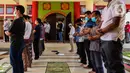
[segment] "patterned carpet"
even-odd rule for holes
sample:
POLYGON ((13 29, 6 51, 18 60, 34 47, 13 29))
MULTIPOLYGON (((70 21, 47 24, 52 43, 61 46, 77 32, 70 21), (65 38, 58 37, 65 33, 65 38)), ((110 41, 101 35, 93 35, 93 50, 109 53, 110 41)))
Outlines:
POLYGON ((63 62, 48 62, 47 66, 46 71, 45 73, 71 73, 69 67, 67 63, 63 62))

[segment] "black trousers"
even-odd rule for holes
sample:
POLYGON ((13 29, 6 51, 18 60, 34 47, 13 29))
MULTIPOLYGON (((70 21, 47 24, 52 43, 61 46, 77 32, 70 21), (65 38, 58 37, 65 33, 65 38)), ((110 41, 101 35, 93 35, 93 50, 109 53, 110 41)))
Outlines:
POLYGON ((24 73, 24 69, 22 57, 22 53, 25 47, 25 44, 23 39, 18 39, 11 41, 10 50, 10 64, 11 62, 13 72, 11 73, 24 73))
POLYGON ((87 62, 86 57, 86 56, 84 48, 84 42, 79 42, 79 52, 81 60, 81 63, 86 64, 87 64, 86 60, 87 62))
POLYGON ((6 31, 8 30, 4 30, 4 40, 5 42, 9 42, 9 36, 6 35, 5 32, 6 31))
POLYGON ((38 59, 39 57, 39 39, 34 39, 33 46, 35 55, 35 59, 38 59))
POLYGON ((123 62, 122 51, 122 47, 123 49, 122 44, 120 40, 117 41, 101 41, 101 46, 102 52, 103 60, 105 64, 106 70, 107 68, 107 73, 125 73, 123 62))
POLYGON ((92 69, 92 63, 90 57, 90 49, 89 51, 90 45, 90 41, 86 39, 84 41, 84 48, 87 54, 88 62, 88 67, 91 67, 92 69))
POLYGON ((78 55, 80 55, 79 50, 79 42, 76 42, 77 52, 78 55))
POLYGON ((49 33, 45 33, 45 40, 48 41, 49 39, 49 33))
POLYGON ((93 69, 91 69, 97 73, 104 73, 103 64, 101 53, 101 52, 94 51, 90 51, 91 58, 92 66, 93 64, 93 69))
POLYGON ((39 56, 40 54, 41 56, 44 51, 45 50, 44 39, 42 40, 40 40, 39 47, 39 54, 40 52, 39 56))
POLYGON ((128 43, 130 42, 130 33, 129 32, 125 32, 125 42, 128 43))

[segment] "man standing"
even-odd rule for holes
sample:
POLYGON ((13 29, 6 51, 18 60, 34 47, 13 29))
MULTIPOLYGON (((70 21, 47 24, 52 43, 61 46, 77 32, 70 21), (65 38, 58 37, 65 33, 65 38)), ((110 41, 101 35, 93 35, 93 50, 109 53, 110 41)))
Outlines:
POLYGON ((125 42, 128 43, 130 42, 130 25, 129 20, 127 23, 126 21, 125 32, 125 42))
POLYGON ((84 28, 85 24, 81 18, 80 18, 76 20, 76 24, 79 26, 80 30, 80 31, 75 33, 74 35, 79 37, 78 41, 79 39, 78 43, 79 41, 79 52, 80 56, 81 60, 80 58, 81 61, 79 62, 83 63, 80 65, 84 67, 87 65, 86 54, 84 48, 84 37, 82 36, 83 32, 82 32, 84 28))
POLYGON ((44 22, 45 34, 45 38, 47 42, 49 38, 50 28, 51 28, 49 23, 45 21, 44 22))
POLYGON ((74 36, 73 36, 75 32, 75 29, 73 25, 72 24, 71 22, 69 25, 70 30, 69 34, 70 44, 71 48, 70 52, 73 52, 74 50, 74 45, 73 47, 74 41, 74 36))
POLYGON ((26 25, 25 24, 26 28, 25 26, 25 32, 24 37, 25 47, 23 51, 23 55, 24 67, 24 71, 27 71, 27 67, 31 67, 32 57, 31 55, 32 51, 31 53, 32 47, 31 49, 29 43, 30 45, 30 39, 32 31, 32 26, 30 22, 29 21, 30 17, 26 15, 24 15, 24 17, 26 25))
MULTIPOLYGON (((90 58, 90 48, 89 50, 90 46, 90 40, 87 38, 89 33, 84 33, 83 37, 84 35, 84 51, 85 49, 87 56, 86 54, 88 61, 88 66, 84 66, 84 68, 92 68, 92 64, 90 58)), ((85 19, 86 23, 84 27, 84 30, 82 31, 88 31, 93 27, 94 23, 95 22, 92 22, 91 18, 92 14, 91 11, 87 11, 86 13, 85 11, 85 17, 86 15, 85 19)))
MULTIPOLYGON (((4 28, 4 32, 7 31, 9 27, 10 24, 7 18, 6 20, 5 18, 3 28, 4 28)), ((9 37, 4 33, 4 40, 5 42, 9 42, 9 37)))
POLYGON ((63 25, 62 21, 59 21, 59 22, 57 26, 58 36, 59 38, 59 42, 63 42, 63 25))
POLYGON ((107 69, 107 73, 125 73, 123 62, 122 53, 122 45, 121 41, 125 40, 124 39, 124 36, 125 32, 124 34, 125 18, 125 12, 126 10, 125 5, 123 1, 124 0, 105 0, 103 1, 108 2, 108 4, 106 8, 105 8, 103 12, 104 12, 103 15, 103 22, 100 29, 97 30, 97 34, 98 32, 101 36, 101 46, 103 57, 103 61, 104 59, 105 66, 107 69))
POLYGON ((17 5, 15 11, 17 12, 15 12, 17 17, 13 22, 8 31, 4 32, 7 34, 5 35, 11 36, 11 40, 10 53, 10 61, 13 68, 13 73, 24 73, 24 69, 23 65, 22 54, 24 47, 24 38, 25 28, 25 24, 24 20, 23 15, 25 11, 24 7, 21 5, 17 5))

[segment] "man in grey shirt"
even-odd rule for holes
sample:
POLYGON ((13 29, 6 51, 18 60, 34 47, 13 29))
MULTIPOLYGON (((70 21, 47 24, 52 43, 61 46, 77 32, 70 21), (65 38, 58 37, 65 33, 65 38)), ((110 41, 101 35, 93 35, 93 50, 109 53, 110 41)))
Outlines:
MULTIPOLYGON (((6 20, 5 18, 3 28, 4 28, 4 32, 7 31, 9 27, 10 24, 7 18, 6 20)), ((4 40, 5 42, 9 42, 9 37, 4 33, 4 40)))

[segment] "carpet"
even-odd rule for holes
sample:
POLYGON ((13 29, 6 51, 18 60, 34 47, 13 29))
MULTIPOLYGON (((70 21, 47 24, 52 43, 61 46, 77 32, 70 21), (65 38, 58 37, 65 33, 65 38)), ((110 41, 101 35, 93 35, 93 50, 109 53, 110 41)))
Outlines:
POLYGON ((63 62, 48 62, 47 66, 46 71, 45 73, 71 73, 69 67, 67 63, 63 62))

